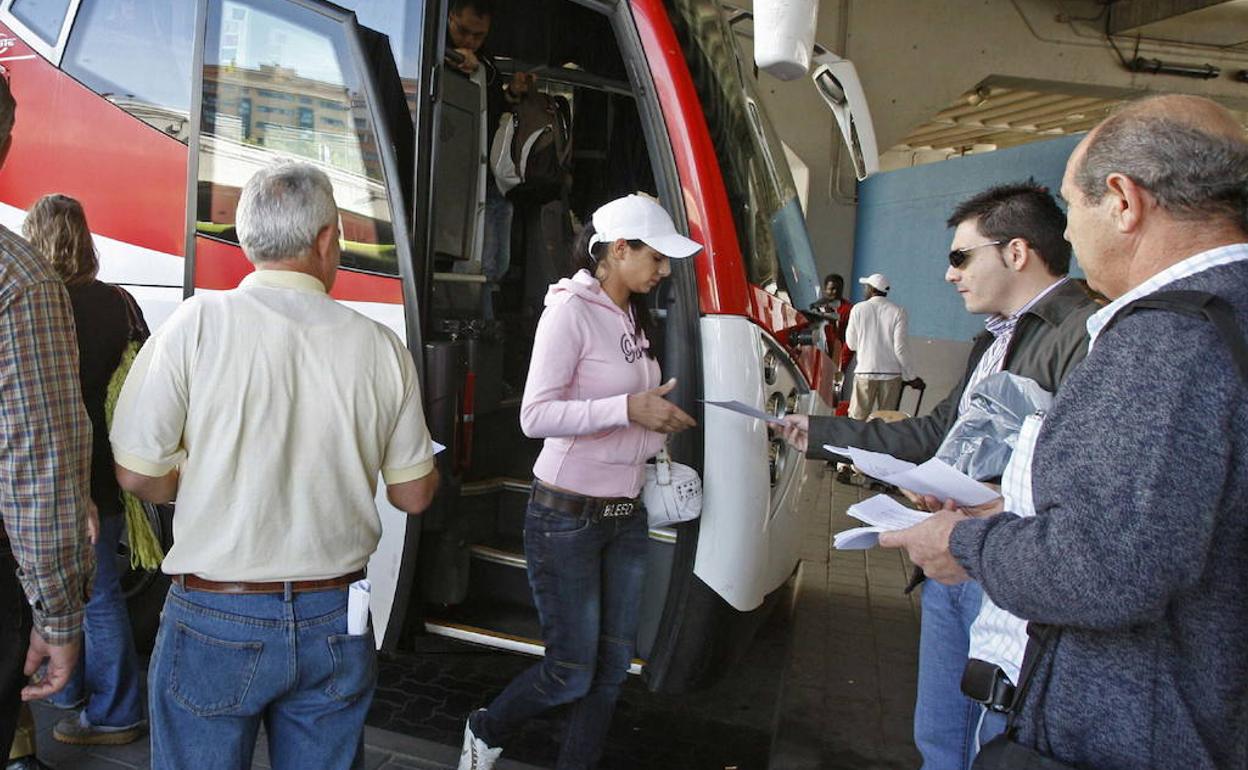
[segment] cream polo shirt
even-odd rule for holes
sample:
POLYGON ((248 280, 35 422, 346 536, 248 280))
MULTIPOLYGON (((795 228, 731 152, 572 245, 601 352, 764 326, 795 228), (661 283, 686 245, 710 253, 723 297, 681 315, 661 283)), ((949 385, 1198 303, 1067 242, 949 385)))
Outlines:
POLYGON ((120 393, 110 437, 117 464, 135 472, 157 478, 182 465, 173 526, 175 543, 162 564, 166 574, 195 574, 207 579, 267 581, 330 578, 363 568, 378 542, 382 528, 374 500, 379 470, 388 485, 422 478, 434 469, 432 445, 423 415, 418 378, 410 353, 392 331, 329 298, 318 278, 302 273, 261 269, 247 276, 236 290, 197 295, 183 302, 141 349, 120 393))

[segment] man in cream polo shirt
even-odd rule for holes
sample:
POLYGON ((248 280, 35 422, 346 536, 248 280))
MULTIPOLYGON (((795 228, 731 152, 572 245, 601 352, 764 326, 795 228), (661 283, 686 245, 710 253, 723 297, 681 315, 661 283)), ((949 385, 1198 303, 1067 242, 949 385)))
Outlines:
POLYGON ((257 172, 243 189, 236 217, 241 246, 256 268, 234 291, 197 295, 183 303, 141 350, 119 398, 111 439, 121 486, 151 502, 177 499, 173 545, 162 566, 173 577, 148 675, 153 769, 250 767, 257 729, 264 720, 273 768, 349 768, 362 752, 362 729, 377 675, 373 633, 347 634, 347 586, 359 577, 382 532, 373 496, 379 471, 395 506, 414 515, 428 507, 438 483, 413 360, 396 334, 328 297, 340 261, 338 215, 329 178, 309 164, 285 164, 257 172))

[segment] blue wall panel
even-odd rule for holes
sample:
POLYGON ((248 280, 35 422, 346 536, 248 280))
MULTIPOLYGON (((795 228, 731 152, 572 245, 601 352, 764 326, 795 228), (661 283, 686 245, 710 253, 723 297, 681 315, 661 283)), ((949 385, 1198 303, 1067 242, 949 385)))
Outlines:
MULTIPOLYGON (((993 185, 1034 178, 1057 194, 1067 159, 1081 136, 1075 136, 874 175, 859 186, 852 296, 861 300, 864 289, 856 279, 876 272, 883 273, 893 286, 888 297, 908 310, 910 335, 949 340, 967 340, 983 329, 983 317, 968 315, 960 298, 944 278, 953 231, 944 222, 960 202, 993 185)), ((1071 274, 1083 275, 1076 266, 1071 274)))

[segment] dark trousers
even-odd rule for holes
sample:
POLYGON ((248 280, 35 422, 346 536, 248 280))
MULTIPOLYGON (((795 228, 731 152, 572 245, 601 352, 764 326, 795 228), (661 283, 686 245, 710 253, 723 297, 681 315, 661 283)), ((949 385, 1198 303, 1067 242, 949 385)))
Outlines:
POLYGON ((597 766, 622 686, 627 677, 637 634, 648 538, 645 511, 626 518, 594 522, 545 507, 530 499, 526 515, 524 538, 529 579, 541 621, 545 652, 543 660, 515 678, 485 711, 474 713, 471 726, 475 735, 491 746, 501 746, 509 735, 526 720, 557 705, 572 703, 556 770, 587 770, 597 766))
POLYGON ((16 574, 18 566, 11 552, 8 540, 0 540, 0 757, 7 757, 17 724, 21 705, 20 692, 26 681, 23 671, 31 630, 32 621, 27 601, 16 574))

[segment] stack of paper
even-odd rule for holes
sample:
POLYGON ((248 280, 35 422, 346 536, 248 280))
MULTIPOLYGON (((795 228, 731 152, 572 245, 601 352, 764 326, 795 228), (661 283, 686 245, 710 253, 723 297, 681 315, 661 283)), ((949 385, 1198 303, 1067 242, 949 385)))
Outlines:
POLYGON ((950 499, 963 506, 975 506, 990 502, 1000 496, 998 492, 973 479, 939 459, 933 458, 919 465, 884 454, 851 447, 839 447, 824 444, 824 449, 833 453, 850 457, 854 465, 865 474, 884 482, 921 495, 932 495, 942 502, 950 499))
POLYGON ((841 550, 852 549, 864 549, 876 546, 881 532, 905 529, 920 523, 932 514, 908 508, 887 495, 880 494, 851 506, 847 509, 847 513, 869 525, 839 532, 834 535, 834 547, 841 550))

